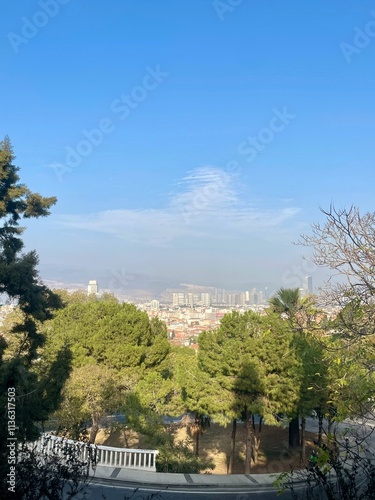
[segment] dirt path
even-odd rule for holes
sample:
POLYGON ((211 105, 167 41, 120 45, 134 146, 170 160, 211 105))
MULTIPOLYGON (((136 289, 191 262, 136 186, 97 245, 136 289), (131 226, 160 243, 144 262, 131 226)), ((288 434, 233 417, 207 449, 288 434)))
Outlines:
MULTIPOLYGON (((288 443, 288 429, 264 425, 262 433, 259 457, 259 463, 251 468, 251 473, 268 473, 289 471, 291 466, 298 468, 302 467, 298 449, 293 455, 289 452, 288 443)), ((226 474, 230 451, 231 427, 222 427, 217 424, 211 424, 210 428, 200 438, 200 457, 213 460, 216 466, 212 474, 226 474)), ((113 431, 109 434, 102 430, 98 433, 96 444, 102 444, 107 446, 137 448, 148 448, 147 443, 142 436, 133 431, 113 431)), ((238 424, 236 444, 236 459, 234 465, 234 473, 239 474, 244 473, 245 446, 245 428, 243 424, 238 424)), ((189 431, 184 427, 178 427, 171 430, 176 440, 182 440, 189 436, 189 431)), ((306 432, 306 459, 308 459, 314 446, 313 444, 314 434, 306 432)))

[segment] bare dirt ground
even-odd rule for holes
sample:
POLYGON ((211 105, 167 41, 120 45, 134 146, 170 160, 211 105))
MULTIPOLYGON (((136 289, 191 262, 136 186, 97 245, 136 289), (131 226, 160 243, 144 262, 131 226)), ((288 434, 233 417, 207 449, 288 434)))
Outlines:
MULTIPOLYGON (((264 425, 262 431, 258 465, 251 465, 251 473, 257 474, 290 471, 291 466, 295 468, 300 468, 306 465, 314 446, 313 441, 315 434, 306 432, 306 458, 304 463, 301 462, 299 450, 291 454, 288 447, 288 429, 264 425)), ((231 433, 231 426, 224 427, 212 423, 210 427, 200 438, 200 457, 207 459, 213 459, 216 468, 210 473, 217 474, 227 474, 230 453, 231 433)), ((109 433, 100 429, 95 443, 108 446, 134 448, 148 448, 145 438, 133 431, 128 430, 124 431, 115 430, 109 433)), ((245 434, 246 430, 244 424, 237 424, 236 457, 234 465, 234 474, 244 474, 245 446, 245 434)), ((182 440, 191 436, 187 427, 169 428, 176 440, 182 440)))

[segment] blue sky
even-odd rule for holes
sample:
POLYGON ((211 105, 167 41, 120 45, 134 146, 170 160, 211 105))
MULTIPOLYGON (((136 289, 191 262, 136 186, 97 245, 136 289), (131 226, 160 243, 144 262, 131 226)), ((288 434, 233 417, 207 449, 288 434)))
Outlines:
POLYGON ((308 251, 291 243, 313 223, 323 220, 318 208, 334 203, 339 207, 358 205, 362 211, 373 211, 375 107, 375 9, 373 2, 350 0, 285 0, 109 0, 105 3, 94 0, 26 0, 3 4, 0 23, 2 72, 1 81, 1 135, 10 135, 23 179, 33 190, 59 198, 50 218, 29 223, 25 238, 27 248, 35 248, 40 256, 40 271, 43 278, 70 281, 101 280, 104 286, 120 275, 123 282, 166 280, 248 288, 255 283, 273 283, 277 286, 295 286, 302 275, 311 274, 317 284, 324 275, 300 259, 308 251))

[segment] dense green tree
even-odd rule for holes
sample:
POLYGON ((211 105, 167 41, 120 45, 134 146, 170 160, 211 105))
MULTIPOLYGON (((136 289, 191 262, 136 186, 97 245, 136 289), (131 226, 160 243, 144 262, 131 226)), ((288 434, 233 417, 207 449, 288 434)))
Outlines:
POLYGON ((36 218, 48 215, 50 207, 57 201, 55 197, 46 198, 29 190, 25 185, 20 183, 19 170, 13 163, 14 157, 10 142, 8 138, 0 142, 0 217, 1 221, 0 234, 0 292, 12 300, 16 300, 26 317, 24 324, 31 339, 31 356, 35 353, 35 349, 42 343, 43 339, 37 332, 34 320, 44 320, 49 316, 51 308, 56 305, 56 296, 40 283, 36 268, 38 261, 37 254, 33 251, 22 254, 23 242, 21 238, 24 228, 19 225, 21 219, 36 218))
POLYGON ((301 364, 293 346, 293 335, 288 323, 283 321, 276 315, 261 316, 251 311, 241 314, 235 311, 223 317, 220 327, 216 331, 204 332, 199 336, 199 362, 201 369, 217 380, 224 392, 231 395, 231 418, 245 417, 247 434, 245 473, 249 473, 251 455, 256 461, 260 443, 261 423, 255 436, 253 415, 257 414, 266 419, 268 423, 277 423, 277 414, 293 412, 297 404, 302 374, 301 364))
POLYGON ((220 420, 226 402, 219 385, 206 373, 199 369, 196 352, 192 349, 187 347, 172 347, 163 371, 147 370, 144 377, 138 382, 134 390, 137 399, 144 407, 160 416, 179 416, 185 413, 194 414, 194 418, 187 418, 183 421, 188 427, 194 439, 195 454, 199 456, 199 444, 201 434, 205 431, 210 420, 209 416, 220 420))
POLYGON ((179 388, 173 379, 169 376, 165 376, 158 371, 153 370, 149 370, 141 380, 137 384, 133 392, 137 394, 142 405, 146 406, 160 416, 169 415, 181 415, 184 410, 182 403, 181 396, 179 388))
POLYGON ((317 371, 314 367, 315 357, 311 351, 314 338, 305 335, 306 328, 311 326, 312 320, 315 316, 317 311, 310 296, 302 297, 298 288, 292 289, 280 288, 276 293, 269 301, 270 306, 273 311, 288 321, 295 333, 295 342, 301 357, 304 371, 304 389, 302 389, 300 396, 300 403, 296 407, 296 412, 288 416, 292 418, 289 424, 289 444, 290 448, 295 448, 302 445, 302 454, 304 457, 304 432, 305 418, 311 411, 314 407, 314 402, 312 396, 316 394, 313 391, 307 392, 306 387, 311 386, 314 382, 309 378, 317 371), (300 428, 299 419, 302 418, 302 437, 300 434, 300 428))
MULTIPOLYGON (((0 405, 2 409, 0 413, 0 473, 2 481, 8 469, 7 460, 7 403, 8 389, 15 390, 16 414, 16 436, 19 441, 36 438, 39 432, 36 423, 46 419, 48 414, 55 409, 59 399, 59 389, 69 371, 69 354, 62 345, 60 350, 55 352, 54 364, 38 372, 37 361, 44 344, 44 337, 40 330, 40 323, 49 318, 53 309, 60 305, 60 299, 40 282, 37 270, 38 258, 35 251, 22 253, 24 245, 21 237, 24 229, 20 224, 22 220, 43 217, 49 214, 49 209, 57 200, 53 197, 46 198, 37 193, 32 192, 28 187, 20 182, 19 168, 14 165, 14 156, 9 139, 5 138, 0 144, 0 291, 4 303, 18 304, 20 321, 15 322, 13 329, 1 338, 0 355, 0 405), (61 367, 61 363, 65 366, 58 384, 52 389, 46 383, 46 378, 52 375, 51 369, 61 367)), ((0 495, 5 499, 6 491, 1 490, 0 495)))
POLYGON ((99 299, 93 298, 83 302, 79 296, 77 301, 71 301, 65 308, 58 311, 53 319, 45 324, 45 330, 50 348, 54 351, 59 345, 67 344, 71 348, 73 356, 73 364, 78 367, 90 364, 100 364, 128 376, 130 385, 134 386, 134 381, 142 378, 148 368, 158 368, 162 371, 162 366, 167 357, 170 348, 167 338, 166 324, 155 318, 150 321, 146 313, 139 310, 132 304, 120 304, 112 295, 99 299))
POLYGON ((300 439, 298 444, 300 445, 301 462, 305 463, 305 438, 306 418, 310 416, 314 409, 320 417, 322 408, 326 408, 329 400, 329 393, 327 389, 329 382, 329 377, 328 373, 329 367, 329 362, 326 357, 321 342, 313 335, 308 331, 302 331, 294 335, 294 339, 293 344, 302 366, 302 375, 299 395, 295 415, 297 415, 296 421, 301 420, 300 433, 300 439))
POLYGON ((143 419, 139 415, 140 408, 146 412, 145 419, 150 420, 152 412, 158 416, 165 414, 172 405, 174 389, 168 373, 168 355, 170 348, 165 324, 154 317, 150 322, 146 313, 139 310, 132 304, 121 304, 111 295, 104 296, 99 299, 93 296, 85 297, 80 294, 65 297, 61 294, 66 307, 58 311, 52 320, 45 323, 44 328, 47 338, 46 358, 64 345, 69 347, 72 353, 72 363, 75 369, 64 390, 64 399, 57 415, 62 425, 77 437, 82 429, 82 423, 91 419, 90 441, 94 441, 99 427, 99 422, 106 412, 123 411, 136 430, 140 430, 143 419), (85 390, 85 372, 90 383, 90 389, 85 390), (132 405, 135 397, 141 407, 132 405))
POLYGON ((223 424, 227 424, 227 417, 224 415, 230 411, 230 394, 225 392, 216 379, 210 376, 210 374, 200 369, 196 351, 187 347, 180 347, 172 350, 170 357, 173 368, 173 379, 177 385, 183 411, 189 414, 194 414, 194 418, 188 418, 186 422, 195 441, 195 455, 199 455, 200 436, 209 428, 211 420, 223 424))
POLYGON ((328 403, 325 407, 325 417, 332 421, 341 421, 347 418, 354 418, 368 415, 373 411, 372 406, 375 395, 375 373, 373 369, 375 358, 374 343, 375 337, 366 333, 355 340, 353 338, 353 331, 363 328, 362 324, 367 322, 366 314, 358 305, 351 302, 339 312, 336 318, 327 324, 327 331, 322 331, 319 340, 322 347, 327 368, 327 383, 326 387, 328 403))

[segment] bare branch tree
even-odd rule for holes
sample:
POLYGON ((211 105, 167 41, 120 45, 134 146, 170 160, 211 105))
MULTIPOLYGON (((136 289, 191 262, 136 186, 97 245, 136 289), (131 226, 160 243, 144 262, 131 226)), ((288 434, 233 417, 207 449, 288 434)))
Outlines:
POLYGON ((375 293, 375 212, 362 215, 357 207, 353 206, 349 209, 336 209, 332 204, 328 210, 320 209, 327 219, 325 225, 317 224, 312 224, 312 235, 302 235, 299 244, 313 248, 314 252, 312 260, 317 266, 326 267, 337 272, 333 275, 347 278, 344 283, 340 282, 332 286, 331 290, 335 292, 336 299, 341 297, 341 299, 360 298, 361 302, 367 304, 373 304, 375 293))

